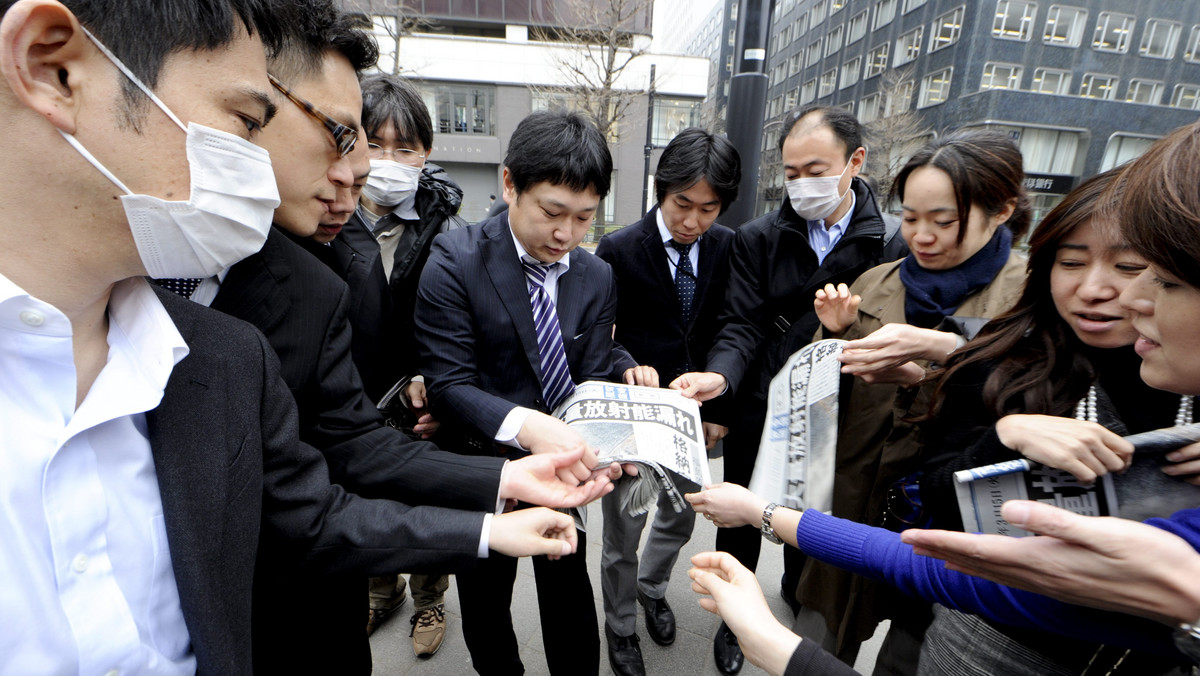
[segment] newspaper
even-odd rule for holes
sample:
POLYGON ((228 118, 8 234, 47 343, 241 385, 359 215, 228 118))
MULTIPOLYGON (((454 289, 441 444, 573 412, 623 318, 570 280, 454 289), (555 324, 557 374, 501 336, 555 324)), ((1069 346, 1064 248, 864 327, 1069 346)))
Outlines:
POLYGON ((755 468, 749 488, 759 496, 790 508, 831 512, 838 428, 838 402, 841 364, 837 359, 847 341, 831 339, 809 344, 791 356, 770 383, 766 418, 755 468))
POLYGON ((600 466, 612 463, 636 463, 640 469, 637 477, 624 477, 622 481, 633 481, 637 484, 628 491, 622 509, 630 515, 644 514, 657 500, 660 492, 665 492, 675 510, 680 513, 687 506, 676 483, 683 479, 685 492, 693 492, 711 482, 698 404, 675 390, 590 381, 578 385, 573 393, 557 407, 553 414, 578 431, 597 452, 600 466))
POLYGON ((956 472, 955 487, 965 531, 1020 536, 1032 534, 1011 524, 1001 517, 1001 506, 1008 500, 1019 499, 1040 501, 1087 516, 1116 516, 1139 521, 1154 517, 1165 517, 1181 509, 1200 507, 1200 488, 1162 472, 1161 467, 1167 463, 1163 454, 1181 446, 1200 440, 1200 423, 1152 431, 1125 437, 1136 447, 1132 464, 1124 473, 1106 474, 1092 485, 1082 484, 1069 473, 1022 459, 956 472))

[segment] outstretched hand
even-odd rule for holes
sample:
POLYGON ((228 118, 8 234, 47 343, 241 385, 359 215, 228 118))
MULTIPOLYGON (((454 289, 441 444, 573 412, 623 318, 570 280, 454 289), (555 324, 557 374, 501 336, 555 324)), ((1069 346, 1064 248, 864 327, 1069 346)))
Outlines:
POLYGON ((574 553, 577 546, 577 536, 573 516, 541 507, 535 507, 496 515, 491 518, 488 543, 490 549, 499 553, 515 557, 546 555, 552 560, 574 553))
POLYGON ((1162 471, 1170 475, 1178 477, 1185 481, 1194 485, 1200 485, 1200 443, 1194 443, 1169 453, 1164 457, 1172 463, 1163 467, 1162 471))
POLYGON ((768 502, 744 487, 730 482, 711 485, 696 493, 685 494, 685 498, 696 512, 703 515, 719 527, 734 527, 748 525, 756 525, 760 522, 762 513, 768 502))
POLYGON ((596 455, 579 432, 560 420, 542 412, 534 411, 527 417, 515 440, 534 454, 581 453, 575 462, 557 467, 556 472, 561 482, 572 485, 577 485, 588 481, 592 478, 592 469, 598 464, 596 455))
POLYGON ((681 375, 669 384, 669 388, 679 390, 683 397, 694 399, 699 403, 715 398, 725 391, 727 384, 726 378, 722 374, 711 372, 689 372, 681 375))
POLYGON ((1002 417, 995 426, 998 438, 1005 446, 1036 462, 1068 472, 1084 483, 1091 483, 1104 474, 1123 471, 1130 465, 1134 451, 1133 445, 1115 433, 1094 422, 1061 417, 1029 414, 1015 414, 1002 417))
POLYGON ((555 508, 574 507, 591 502, 613 490, 612 480, 620 475, 620 468, 615 468, 594 474, 582 484, 574 480, 574 474, 570 469, 577 463, 581 463, 583 452, 580 448, 560 453, 540 454, 531 455, 509 463, 503 473, 499 497, 506 499, 513 499, 532 504, 555 508), (566 469, 572 480, 564 481, 558 473, 566 469))
POLYGON ((858 294, 851 294, 848 286, 843 283, 836 286, 828 284, 823 288, 816 291, 813 306, 819 320, 826 330, 832 334, 840 334, 852 325, 857 316, 857 311, 862 299, 858 294))
POLYGON ((885 325, 863 338, 847 342, 838 360, 843 364, 842 373, 858 376, 864 376, 898 368, 916 359, 925 359, 931 361, 942 361, 958 346, 958 338, 955 334, 917 327, 903 323, 891 323, 885 325))

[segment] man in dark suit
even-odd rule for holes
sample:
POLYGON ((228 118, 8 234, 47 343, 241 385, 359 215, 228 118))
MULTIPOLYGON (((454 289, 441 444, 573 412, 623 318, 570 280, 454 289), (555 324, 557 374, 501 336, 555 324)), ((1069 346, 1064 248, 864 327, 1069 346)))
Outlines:
MULTIPOLYGON (((657 386, 654 370, 636 365, 611 339, 617 294, 609 265, 578 247, 590 226, 599 202, 609 190, 612 161, 605 141, 594 125, 575 113, 539 112, 524 119, 513 132, 506 155, 503 178, 508 214, 441 235, 435 241, 420 282, 415 316, 418 342, 432 410, 447 428, 464 430, 459 447, 462 451, 515 457, 587 447, 582 436, 548 413, 571 392, 578 381, 624 379, 657 386)), ((554 674, 596 674, 599 666, 599 643, 592 591, 583 555, 534 560, 544 645, 550 670, 554 674)), ((523 672, 509 609, 517 561, 495 557, 478 570, 457 576, 465 636, 475 670, 482 674, 518 674, 523 672)))
MULTIPOLYGON (((595 254, 612 266, 618 289, 616 340, 640 363, 654 367, 660 375, 672 379, 691 371, 702 370, 718 329, 717 316, 723 304, 728 274, 728 253, 735 233, 714 221, 736 199, 741 159, 728 139, 692 127, 679 133, 664 149, 654 175, 657 204, 641 221, 603 237, 595 254)), ((659 645, 670 645, 675 639, 675 617, 665 597, 671 571, 694 526, 695 513, 689 506, 677 513, 664 493, 660 495, 656 516, 639 561, 638 548, 647 515, 629 516, 621 508, 629 483, 620 483, 616 491, 603 500, 604 536, 601 574, 610 665, 620 676, 645 674, 636 628, 636 603, 643 604, 648 634, 659 645)), ((710 448, 725 434, 717 404, 701 408, 706 440, 710 448)))
MULTIPOLYGON (((249 142, 275 113, 263 50, 296 29, 259 2, 85 1, 21 0, 0 4, 0 114, 6 125, 0 156, 7 178, 0 187, 0 201, 8 216, 0 226, 8 243, 0 253, 0 511, 5 514, 0 564, 10 583, 0 601, 0 670, 16 673, 251 673, 251 586, 259 546, 295 565, 334 571, 473 564, 483 544, 510 553, 571 551, 559 540, 520 546, 498 516, 358 498, 331 484, 322 455, 296 441, 294 405, 278 375, 278 363, 262 336, 248 325, 152 289, 142 275, 197 277, 212 273, 261 247, 277 197, 267 154, 249 142), (230 175, 208 171, 220 163, 230 175)), ((547 510, 540 513, 545 525, 570 539, 571 521, 547 510)))

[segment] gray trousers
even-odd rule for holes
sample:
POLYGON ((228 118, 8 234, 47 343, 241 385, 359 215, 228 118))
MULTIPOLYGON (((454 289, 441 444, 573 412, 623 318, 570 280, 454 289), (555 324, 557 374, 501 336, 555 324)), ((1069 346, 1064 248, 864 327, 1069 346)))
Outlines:
MULTIPOLYGON (((688 504, 681 513, 676 512, 665 494, 660 494, 655 517, 639 562, 638 548, 648 514, 631 517, 620 510, 622 499, 632 482, 618 481, 616 489, 602 499, 603 527, 601 570, 601 584, 606 621, 617 635, 628 636, 636 632, 638 590, 650 598, 659 599, 664 597, 671 572, 681 549, 690 539, 695 521, 695 513, 688 504)), ((680 492, 691 492, 696 487, 683 484, 680 492)))

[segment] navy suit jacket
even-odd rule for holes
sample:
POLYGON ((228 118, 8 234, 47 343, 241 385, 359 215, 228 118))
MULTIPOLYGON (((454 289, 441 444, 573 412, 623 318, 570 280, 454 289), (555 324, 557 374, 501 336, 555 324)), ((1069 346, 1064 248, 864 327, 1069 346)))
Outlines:
MULTIPOLYGON (((656 206, 639 222, 607 235, 600 242, 595 254, 613 267, 618 290, 616 339, 638 362, 655 367, 664 386, 685 372, 705 370, 707 356, 719 328, 717 318, 722 308, 729 275, 729 253, 735 232, 718 224, 713 224, 700 241, 692 319, 686 326, 683 321, 674 275, 657 224, 656 206)), ((714 406, 707 403, 701 410, 706 420, 713 420, 714 406)))
MULTIPOLYGON (((526 278, 508 224, 506 213, 475 225, 438 235, 420 280, 415 317, 419 350, 432 409, 445 423, 466 425, 482 441, 490 443, 508 414, 517 405, 548 412, 542 393, 540 359, 526 278)), ((556 308, 571 376, 576 383, 591 380, 610 380, 636 364, 611 338, 616 309, 616 287, 609 265, 579 247, 569 254, 570 269, 558 279, 556 308)))

